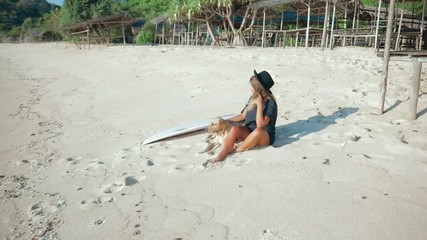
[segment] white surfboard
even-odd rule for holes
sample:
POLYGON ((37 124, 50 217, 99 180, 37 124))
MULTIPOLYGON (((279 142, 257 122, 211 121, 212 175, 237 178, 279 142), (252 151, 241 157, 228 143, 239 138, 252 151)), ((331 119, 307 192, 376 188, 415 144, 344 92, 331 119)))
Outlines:
MULTIPOLYGON (((158 141, 168 138, 181 135, 183 134, 201 130, 208 127, 213 118, 209 118, 182 125, 162 131, 144 140, 140 145, 144 145, 158 141)), ((228 114, 220 117, 224 119, 225 120, 227 120, 237 115, 235 114, 228 114)))

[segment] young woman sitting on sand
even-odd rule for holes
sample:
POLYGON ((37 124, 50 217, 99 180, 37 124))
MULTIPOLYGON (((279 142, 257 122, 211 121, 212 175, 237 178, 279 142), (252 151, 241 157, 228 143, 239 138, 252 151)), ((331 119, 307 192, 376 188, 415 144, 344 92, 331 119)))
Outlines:
POLYGON ((214 160, 214 162, 223 161, 228 153, 232 152, 234 150, 238 152, 244 151, 256 146, 265 146, 273 144, 275 139, 275 127, 278 109, 275 99, 270 89, 275 84, 269 73, 265 71, 258 73, 254 70, 254 75, 250 79, 252 95, 245 107, 240 114, 228 120, 229 122, 234 123, 244 121, 243 125, 237 125, 232 127, 225 141, 222 149, 214 160), (235 146, 237 140, 242 141, 236 149, 235 146))

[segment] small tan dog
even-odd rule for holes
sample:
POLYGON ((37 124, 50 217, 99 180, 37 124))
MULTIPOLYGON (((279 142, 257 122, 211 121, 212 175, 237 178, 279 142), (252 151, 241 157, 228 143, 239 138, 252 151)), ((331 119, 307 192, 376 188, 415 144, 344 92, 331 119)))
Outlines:
POLYGON ((218 118, 214 118, 209 125, 206 132, 210 133, 206 139, 207 144, 208 143, 207 147, 202 151, 199 153, 206 153, 211 154, 211 155, 215 153, 214 151, 222 145, 227 137, 230 130, 231 126, 228 122, 223 119, 219 117, 218 118))

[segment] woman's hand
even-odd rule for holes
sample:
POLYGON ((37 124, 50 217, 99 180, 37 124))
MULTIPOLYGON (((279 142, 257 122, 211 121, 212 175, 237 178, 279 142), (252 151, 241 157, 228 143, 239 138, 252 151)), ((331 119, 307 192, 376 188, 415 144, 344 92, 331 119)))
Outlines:
POLYGON ((262 96, 258 94, 256 100, 255 99, 257 106, 261 106, 262 108, 263 102, 262 96))
POLYGON ((269 123, 270 119, 270 118, 263 115, 263 106, 264 102, 261 95, 258 95, 256 99, 255 99, 257 106, 257 110, 256 119, 257 127, 261 128, 265 126, 269 123))

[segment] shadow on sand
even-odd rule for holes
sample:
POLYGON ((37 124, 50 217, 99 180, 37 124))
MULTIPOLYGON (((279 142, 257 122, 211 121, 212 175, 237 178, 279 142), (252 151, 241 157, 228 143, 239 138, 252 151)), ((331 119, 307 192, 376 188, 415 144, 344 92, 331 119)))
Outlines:
POLYGON ((276 138, 273 147, 281 147, 287 144, 293 143, 303 137, 321 130, 324 129, 330 125, 335 124, 337 119, 341 118, 345 118, 350 115, 358 111, 358 108, 344 108, 339 110, 328 116, 318 115, 311 117, 305 120, 299 120, 295 122, 289 124, 276 127, 276 138))

